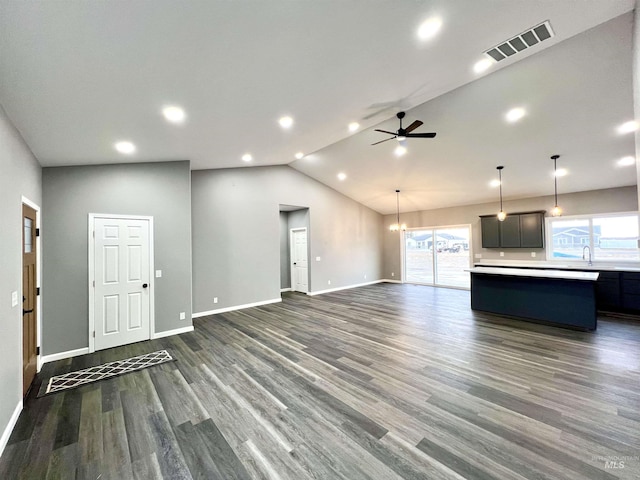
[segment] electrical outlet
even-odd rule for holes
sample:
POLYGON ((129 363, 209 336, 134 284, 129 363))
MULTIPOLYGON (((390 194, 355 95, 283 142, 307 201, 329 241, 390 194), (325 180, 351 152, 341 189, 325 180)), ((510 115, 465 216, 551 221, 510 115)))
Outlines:
POLYGON ((500 252, 500 257, 504 257, 504 252, 500 252))
POLYGON ((155 277, 157 278, 161 278, 162 276, 162 270, 156 270, 155 273, 155 277))
POLYGON ((394 277, 395 273, 393 272, 391 272, 391 276, 394 277))
POLYGON ((319 256, 317 256, 316 259, 317 262, 320 262, 321 261, 321 257, 319 256))
POLYGON ((180 320, 185 320, 186 318, 186 313, 184 312, 180 312, 179 316, 180 320))
POLYGON ((218 297, 214 297, 214 301, 213 299, 214 304, 217 304, 218 302, 218 297))
POLYGON ((480 259, 482 258, 482 254, 478 253, 476 253, 475 256, 476 259, 480 259))
POLYGON ((536 252, 531 252, 531 257, 534 258, 536 257, 536 252))
POLYGON ((328 285, 331 285, 331 280, 328 280, 328 285))

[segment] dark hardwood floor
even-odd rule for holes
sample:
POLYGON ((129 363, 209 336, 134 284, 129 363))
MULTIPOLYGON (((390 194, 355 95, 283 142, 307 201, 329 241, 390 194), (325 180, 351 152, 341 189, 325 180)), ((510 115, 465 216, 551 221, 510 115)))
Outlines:
POLYGON ((36 382, 52 375, 165 348, 171 350, 177 361, 36 400, 32 391, 0 462, 0 479, 127 479, 131 478, 274 479, 596 479, 640 479, 640 322, 633 319, 601 317, 596 333, 576 332, 470 311, 469 292, 410 285, 381 284, 312 297, 285 293, 281 303, 197 319, 192 333, 127 346, 45 365, 36 382))

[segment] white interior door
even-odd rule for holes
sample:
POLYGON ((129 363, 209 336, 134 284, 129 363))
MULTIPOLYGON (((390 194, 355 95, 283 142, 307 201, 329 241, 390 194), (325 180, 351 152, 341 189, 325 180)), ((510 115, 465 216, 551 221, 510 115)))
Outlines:
POLYGON ((307 230, 306 229, 295 229, 291 230, 291 250, 292 272, 292 290, 295 291, 306 293, 308 292, 308 263, 307 230))
POLYGON ((150 220, 142 218, 113 218, 95 217, 94 222, 94 246, 93 250, 94 282, 93 308, 94 330, 94 349, 99 350, 150 339, 150 318, 151 302, 150 287, 151 271, 150 220))

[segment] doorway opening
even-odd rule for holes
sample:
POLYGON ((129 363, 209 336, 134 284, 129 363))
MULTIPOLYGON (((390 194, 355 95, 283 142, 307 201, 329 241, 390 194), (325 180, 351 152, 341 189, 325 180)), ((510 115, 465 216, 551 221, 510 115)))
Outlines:
POLYGON ((455 225, 453 226, 427 227, 411 229, 404 232, 403 250, 404 256, 404 282, 466 289, 470 289, 470 273, 463 271, 471 266, 471 225, 455 225))
POLYGON ((280 205, 280 292, 295 291, 307 294, 310 290, 310 266, 308 261, 309 255, 309 218, 310 212, 308 207, 288 205, 280 205))

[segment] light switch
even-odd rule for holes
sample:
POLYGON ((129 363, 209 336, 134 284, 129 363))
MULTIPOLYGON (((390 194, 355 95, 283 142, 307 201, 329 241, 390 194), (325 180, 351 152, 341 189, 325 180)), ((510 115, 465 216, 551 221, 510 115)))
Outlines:
POLYGON ((317 262, 320 262, 321 261, 321 257, 319 256, 317 256, 316 259, 317 262))
POLYGON ((536 252, 531 252, 531 257, 534 258, 536 257, 536 252))
POLYGON ((185 312, 180 312, 180 315, 179 313, 180 320, 184 320, 186 319, 186 315, 185 312))
POLYGON ((18 293, 19 292, 15 291, 11 293, 11 301, 12 307, 16 307, 18 304, 18 293))
POLYGON ((162 271, 160 270, 156 270, 155 273, 155 277, 157 278, 161 278, 162 276, 162 271))

